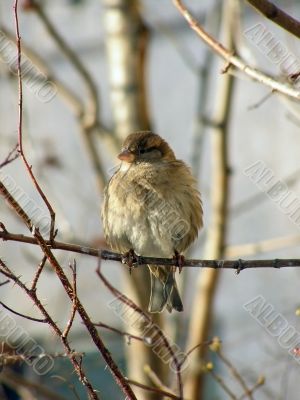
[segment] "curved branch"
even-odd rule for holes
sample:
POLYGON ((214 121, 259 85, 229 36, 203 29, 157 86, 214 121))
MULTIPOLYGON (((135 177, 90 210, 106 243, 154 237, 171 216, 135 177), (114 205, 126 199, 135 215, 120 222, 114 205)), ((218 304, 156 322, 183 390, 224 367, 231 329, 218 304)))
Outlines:
POLYGON ((126 381, 132 385, 139 387, 145 390, 145 391, 149 391, 155 393, 157 393, 157 395, 163 395, 165 399, 166 398, 181 400, 182 398, 177 396, 171 392, 156 388, 152 387, 146 385, 131 379, 126 378, 126 381))
POLYGON ((18 147, 18 143, 8 154, 5 159, 1 162, 0 163, 0 169, 9 164, 19 157, 19 153, 17 151, 18 147))
POLYGON ((44 323, 48 323, 47 317, 42 319, 36 318, 29 316, 26 315, 18 312, 14 310, 0 301, 1 306, 12 313, 21 317, 35 322, 44 323))
POLYGON ((74 352, 70 345, 66 339, 62 337, 62 333, 59 327, 47 311, 38 298, 35 291, 31 291, 20 279, 20 278, 13 274, 9 267, 0 259, 0 272, 7 277, 13 281, 17 286, 23 290, 34 303, 35 305, 40 311, 49 325, 61 340, 64 347, 66 351, 66 355, 70 358, 70 360, 73 365, 74 369, 81 380, 86 387, 90 396, 90 399, 96 400, 99 398, 94 391, 93 387, 84 372, 81 365, 78 361, 74 352))
POLYGON ((190 26, 207 45, 216 53, 231 65, 242 71, 253 79, 269 87, 273 90, 297 100, 300 100, 300 92, 289 85, 279 82, 272 77, 248 65, 240 58, 236 56, 206 32, 183 4, 181 0, 173 0, 174 4, 189 24, 190 26))

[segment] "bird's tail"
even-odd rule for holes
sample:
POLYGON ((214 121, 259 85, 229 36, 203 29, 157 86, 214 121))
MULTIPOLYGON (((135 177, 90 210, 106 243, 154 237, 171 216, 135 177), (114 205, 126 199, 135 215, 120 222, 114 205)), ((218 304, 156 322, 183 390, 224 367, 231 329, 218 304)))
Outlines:
POLYGON ((174 309, 178 311, 183 311, 183 305, 180 297, 175 278, 175 275, 173 270, 168 271, 166 267, 151 266, 149 268, 151 272, 150 274, 151 278, 151 289, 150 300, 148 308, 148 311, 152 313, 157 313, 162 312, 165 306, 170 313, 174 309))

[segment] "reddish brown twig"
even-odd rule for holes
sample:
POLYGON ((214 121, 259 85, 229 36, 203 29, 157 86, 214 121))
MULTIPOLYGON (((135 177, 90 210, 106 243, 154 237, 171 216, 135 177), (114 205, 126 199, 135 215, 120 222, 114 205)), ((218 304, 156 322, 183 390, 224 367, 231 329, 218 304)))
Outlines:
POLYGON ((45 255, 39 265, 38 269, 33 279, 33 280, 30 291, 36 291, 36 288, 38 280, 44 267, 47 260, 47 258, 45 255))
MULTIPOLYGON (((50 243, 55 239, 55 214, 48 200, 38 183, 26 158, 23 148, 22 124, 23 120, 23 94, 22 81, 21 58, 21 41, 19 29, 18 10, 18 0, 14 1, 14 13, 16 30, 17 52, 17 64, 19 91, 19 111, 18 134, 19 151, 25 166, 36 188, 46 205, 49 211, 51 219, 50 236, 50 243)), ((73 301, 73 288, 63 270, 57 261, 38 229, 33 224, 30 218, 21 206, 17 203, 4 186, 0 183, 0 192, 15 211, 21 218, 36 240, 47 259, 55 271, 71 301, 73 301)), ((101 339, 96 329, 91 322, 89 317, 86 311, 78 299, 77 304, 78 312, 95 344, 109 367, 116 381, 119 385, 128 399, 136 399, 135 395, 121 373, 101 339)), ((72 362, 81 380, 86 387, 91 398, 96 399, 98 398, 87 378, 83 376, 81 366, 75 358, 72 362)), ((35 300, 35 304, 40 303, 36 296, 35 292, 30 292, 24 284, 23 286, 31 296, 31 298, 35 300)), ((61 332, 55 324, 57 334, 65 344, 67 343, 61 332)), ((8 274, 16 283, 18 278, 5 270, 1 272, 8 274)))
POLYGON ((0 303, 2 306, 4 308, 14 314, 21 317, 35 322, 46 323, 48 322, 47 319, 43 318, 43 319, 36 318, 29 316, 26 315, 16 311, 11 308, 0 301, 0 303))
MULTIPOLYGON (((136 400, 136 397, 128 384, 125 380, 119 368, 113 359, 110 353, 105 346, 90 318, 85 309, 77 297, 77 310, 93 341, 96 346, 100 352, 112 373, 115 380, 122 390, 125 395, 131 400, 136 400)), ((38 229, 36 228, 33 233, 43 252, 46 255, 49 262, 53 268, 61 282, 63 286, 65 291, 72 302, 73 302, 74 295, 72 286, 69 281, 62 268, 54 256, 51 250, 43 238, 40 234, 38 229)))
POLYGON ((22 59, 21 46, 21 40, 19 28, 18 11, 18 0, 15 0, 14 7, 15 24, 16 30, 17 54, 17 69, 18 75, 19 97, 19 110, 18 133, 18 150, 21 157, 23 161, 27 171, 33 183, 44 202, 49 212, 51 220, 50 231, 49 237, 52 242, 55 236, 55 213, 50 203, 45 194, 38 183, 32 170, 32 166, 28 163, 27 158, 24 152, 23 145, 23 134, 22 130, 23 120, 23 95, 22 74, 22 70, 21 63, 22 59))
POLYGON ((71 328, 76 314, 77 308, 77 276, 76 265, 76 261, 75 259, 72 266, 70 263, 70 267, 72 271, 73 277, 73 298, 71 314, 70 318, 65 329, 63 333, 63 337, 66 338, 68 335, 71 328))
POLYGON ((98 400, 98 396, 96 395, 92 386, 81 367, 69 344, 66 339, 62 337, 62 332, 58 326, 51 317, 50 315, 37 297, 36 292, 29 289, 27 287, 8 267, 4 262, 4 261, 0 259, 0 273, 2 274, 11 280, 25 292, 39 310, 58 337, 60 338, 68 356, 73 365, 73 366, 81 381, 86 388, 90 398, 94 400, 98 400))

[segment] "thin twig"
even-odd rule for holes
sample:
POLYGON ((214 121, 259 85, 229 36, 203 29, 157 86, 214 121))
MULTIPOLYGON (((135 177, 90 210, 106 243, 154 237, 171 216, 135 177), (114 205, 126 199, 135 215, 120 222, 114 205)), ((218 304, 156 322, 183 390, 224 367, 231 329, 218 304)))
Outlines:
POLYGON ((146 342, 145 338, 140 336, 134 335, 128 332, 122 331, 116 328, 110 326, 101 322, 98 322, 93 324, 97 327, 106 329, 112 332, 114 332, 122 336, 126 337, 130 339, 134 339, 139 341, 146 342))
POLYGON ((270 1, 266 0, 247 0, 249 4, 250 4, 267 18, 295 36, 300 38, 300 22, 282 10, 270 1))
MULTIPOLYGON (((15 211, 17 215, 19 215, 38 243, 41 249, 59 278, 69 298, 73 301, 73 288, 63 270, 37 228, 33 225, 32 221, 24 210, 12 196, 2 183, 0 183, 0 192, 15 211)), ((14 9, 18 55, 17 63, 18 69, 19 97, 19 118, 18 127, 19 149, 22 158, 26 168, 37 190, 43 199, 48 208, 51 218, 50 242, 54 240, 55 236, 55 214, 48 200, 33 175, 31 167, 28 163, 23 150, 22 122, 23 114, 23 101, 22 82, 21 59, 21 41, 19 29, 18 12, 18 0, 15 0, 14 9)), ((117 383, 129 399, 134 400, 137 399, 132 390, 125 380, 120 370, 102 341, 96 329, 91 322, 86 311, 78 299, 77 303, 78 311, 91 337, 110 369, 117 383)), ((94 400, 98 398, 91 384, 83 373, 80 363, 76 359, 71 357, 72 362, 81 381, 85 385, 90 397, 94 400)), ((20 282, 22 287, 40 309, 43 309, 43 314, 50 319, 49 315, 44 309, 36 296, 35 292, 31 292, 19 279, 10 272, 2 271, 2 273, 6 274, 17 283, 20 282)), ((53 322, 51 325, 66 347, 69 353, 71 350, 57 325, 53 322)))
MULTIPOLYGON (((253 394, 257 389, 263 385, 264 385, 265 381, 265 379, 262 375, 261 377, 259 377, 257 381, 254 385, 250 390, 250 393, 253 394)), ((243 394, 239 399, 240 400, 242 400, 247 397, 247 394, 243 394)))
MULTIPOLYGON (((35 51, 27 44, 24 43, 24 39, 22 39, 22 52, 34 66, 35 70, 31 73, 31 69, 26 71, 24 78, 33 79, 37 80, 41 79, 41 83, 45 83, 46 78, 46 82, 50 82, 54 85, 57 90, 57 92, 66 102, 70 107, 76 116, 80 118, 83 115, 84 109, 82 101, 72 89, 71 89, 63 82, 50 70, 49 63, 43 60, 39 54, 35 51)), ((7 40, 15 42, 15 38, 14 34, 1 25, 0 26, 1 33, 5 35, 7 40)), ((8 67, 12 68, 11 66, 8 67)))
POLYGON ((300 91, 295 89, 287 84, 282 83, 270 76, 246 64, 242 59, 235 55, 229 50, 216 40, 204 30, 193 16, 184 5, 181 0, 173 0, 174 4, 185 19, 186 19, 190 26, 208 46, 226 61, 234 66, 249 76, 253 79, 269 87, 273 90, 290 97, 298 100, 300 99, 300 91))
POLYGON ((18 1, 20 0, 15 0, 14 7, 15 26, 16 30, 17 54, 17 69, 18 75, 19 97, 19 110, 18 133, 18 150, 23 161, 27 171, 33 183, 45 204, 48 209, 50 216, 51 220, 50 233, 50 240, 53 240, 55 235, 55 213, 50 203, 45 194, 41 188, 35 177, 32 170, 32 166, 28 162, 24 152, 23 145, 23 134, 22 130, 23 120, 23 94, 22 73, 22 69, 21 65, 22 59, 21 44, 21 40, 19 28, 18 11, 18 1))
POLYGON ((216 352, 216 353, 222 361, 228 368, 230 372, 232 375, 240 385, 244 391, 245 396, 246 396, 251 400, 253 400, 252 391, 253 390, 249 389, 244 380, 238 371, 233 365, 224 355, 220 349, 216 352))
POLYGON ((64 347, 69 358, 72 363, 75 370, 81 381, 86 388, 89 395, 90 399, 97 400, 98 398, 94 390, 92 385, 86 376, 79 363, 74 353, 66 339, 62 337, 62 332, 58 326, 51 317, 50 315, 37 297, 36 292, 29 289, 27 287, 17 276, 13 274, 9 267, 0 258, 0 265, 2 268, 0 272, 11 280, 22 289, 33 302, 40 311, 47 321, 55 333, 61 340, 64 347))
POLYGON ((150 317, 139 307, 130 299, 113 286, 104 276, 101 271, 101 259, 99 256, 98 263, 98 267, 96 271, 97 274, 103 283, 114 296, 137 313, 142 317, 144 321, 151 325, 153 331, 155 331, 158 336, 172 358, 172 359, 176 373, 179 397, 181 399, 183 399, 183 387, 182 382, 181 369, 182 365, 178 359, 164 333, 158 325, 153 323, 150 317))
POLYGON ((68 335, 72 326, 76 314, 77 308, 77 299, 78 301, 77 294, 77 277, 76 264, 76 260, 74 260, 72 266, 70 263, 70 267, 72 271, 73 279, 73 298, 71 315, 66 327, 63 333, 63 337, 66 338, 68 335))
POLYGON ((43 258, 39 265, 38 269, 33 279, 33 280, 30 291, 35 291, 36 289, 37 283, 40 276, 47 260, 47 257, 45 256, 43 256, 43 258))
POLYGON ((213 342, 210 340, 202 343, 200 343, 196 345, 186 352, 186 357, 187 357, 195 350, 202 346, 208 346, 213 342))
MULTIPOLYGON (((91 321, 89 316, 87 312, 77 297, 77 310, 89 334, 97 348, 103 357, 114 377, 116 382, 120 387, 124 394, 131 400, 136 400, 136 396, 134 394, 132 390, 125 380, 117 364, 116 364, 107 348, 106 348, 95 327, 91 321)), ((44 254, 46 255, 49 262, 56 273, 61 282, 63 286, 65 291, 72 302, 73 302, 74 295, 72 286, 59 263, 58 262, 52 252, 43 238, 40 234, 37 228, 34 231, 34 235, 38 242, 44 254)))
POLYGON ((6 157, 0 164, 0 169, 9 164, 19 157, 19 153, 17 152, 18 146, 18 144, 16 144, 16 146, 10 151, 6 157))
POLYGON ((183 399, 180 397, 164 390, 148 386, 140 383, 134 380, 133 380, 126 378, 127 382, 131 384, 132 385, 139 387, 147 391, 148 391, 159 394, 159 395, 164 396, 168 398, 179 400, 183 399))
POLYGON ((235 394, 231 391, 225 383, 223 379, 217 374, 212 370, 209 370, 210 375, 212 376, 214 380, 218 383, 232 400, 237 400, 237 398, 235 394))
MULTIPOLYGON (((107 176, 99 155, 95 141, 92 134, 95 133, 107 133, 107 129, 103 127, 100 121, 100 107, 98 90, 97 85, 92 76, 78 55, 72 49, 56 28, 42 6, 35 0, 30 0, 34 7, 35 12, 42 22, 51 38, 53 39, 64 55, 75 69, 83 80, 87 89, 87 101, 83 112, 79 119, 83 139, 95 172, 99 190, 101 193, 107 180, 107 176)), ((110 139, 110 144, 115 148, 118 141, 113 132, 112 132, 104 137, 110 139)))
MULTIPOLYGON (((24 314, 18 312, 14 310, 0 301, 1 306, 14 314, 26 319, 36 322, 43 323, 48 323, 47 319, 44 318, 42 319, 31 317, 24 314)), ((1 264, 1 259, 0 261, 0 266, 1 264)), ((1 273, 1 269, 0 271, 1 273)))
MULTIPOLYGON (((150 379, 155 385, 158 389, 162 390, 168 393, 171 393, 169 388, 165 385, 164 384, 154 371, 153 371, 149 365, 145 365, 144 367, 144 371, 150 379)), ((173 395, 177 397, 175 393, 172 392, 173 395)))
MULTIPOLYGON (((63 285, 65 291, 72 302, 73 302, 73 288, 62 268, 53 254, 51 248, 51 240, 46 242, 40 233, 38 228, 34 226, 30 218, 21 206, 13 197, 0 180, 0 195, 3 195, 6 200, 16 213, 22 219, 24 223, 31 232, 36 242, 37 242, 45 256, 63 285)), ((125 380, 118 366, 112 358, 110 353, 105 346, 96 329, 92 323, 87 312, 79 300, 77 298, 77 310, 85 325, 93 341, 107 363, 117 383, 121 388, 128 399, 135 400, 136 398, 132 390, 125 380)), ((88 389, 92 394, 92 398, 96 399, 97 397, 93 390, 91 385, 86 385, 88 389)), ((33 298, 37 301, 36 297, 31 291, 31 298, 33 298)), ((77 372, 80 374, 81 368, 77 366, 77 372)), ((60 333, 61 340, 66 340, 62 337, 62 333, 60 333)), ((11 277, 15 280, 14 276, 11 277)), ((26 288, 28 292, 30 290, 26 288)))

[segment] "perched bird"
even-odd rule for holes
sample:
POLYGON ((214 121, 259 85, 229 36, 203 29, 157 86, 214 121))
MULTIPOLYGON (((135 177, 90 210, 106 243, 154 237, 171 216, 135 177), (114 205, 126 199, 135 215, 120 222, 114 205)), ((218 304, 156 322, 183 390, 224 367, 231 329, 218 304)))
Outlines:
MULTIPOLYGON (((177 159, 167 142, 158 135, 148 131, 143 131, 130 134, 124 142, 121 152, 117 157, 122 161, 118 169, 110 180, 105 190, 102 212, 102 218, 105 236, 107 241, 113 250, 122 253, 133 251, 138 255, 153 257, 164 257, 169 258, 175 255, 174 266, 180 259, 180 254, 186 250, 197 237, 198 231, 202 224, 202 206, 196 182, 186 164, 182 161, 177 159)), ((166 307, 171 312, 173 308, 178 311, 183 311, 183 307, 175 279, 175 267, 154 265, 149 265, 151 280, 151 292, 148 310, 153 313, 162 311, 166 307)))

